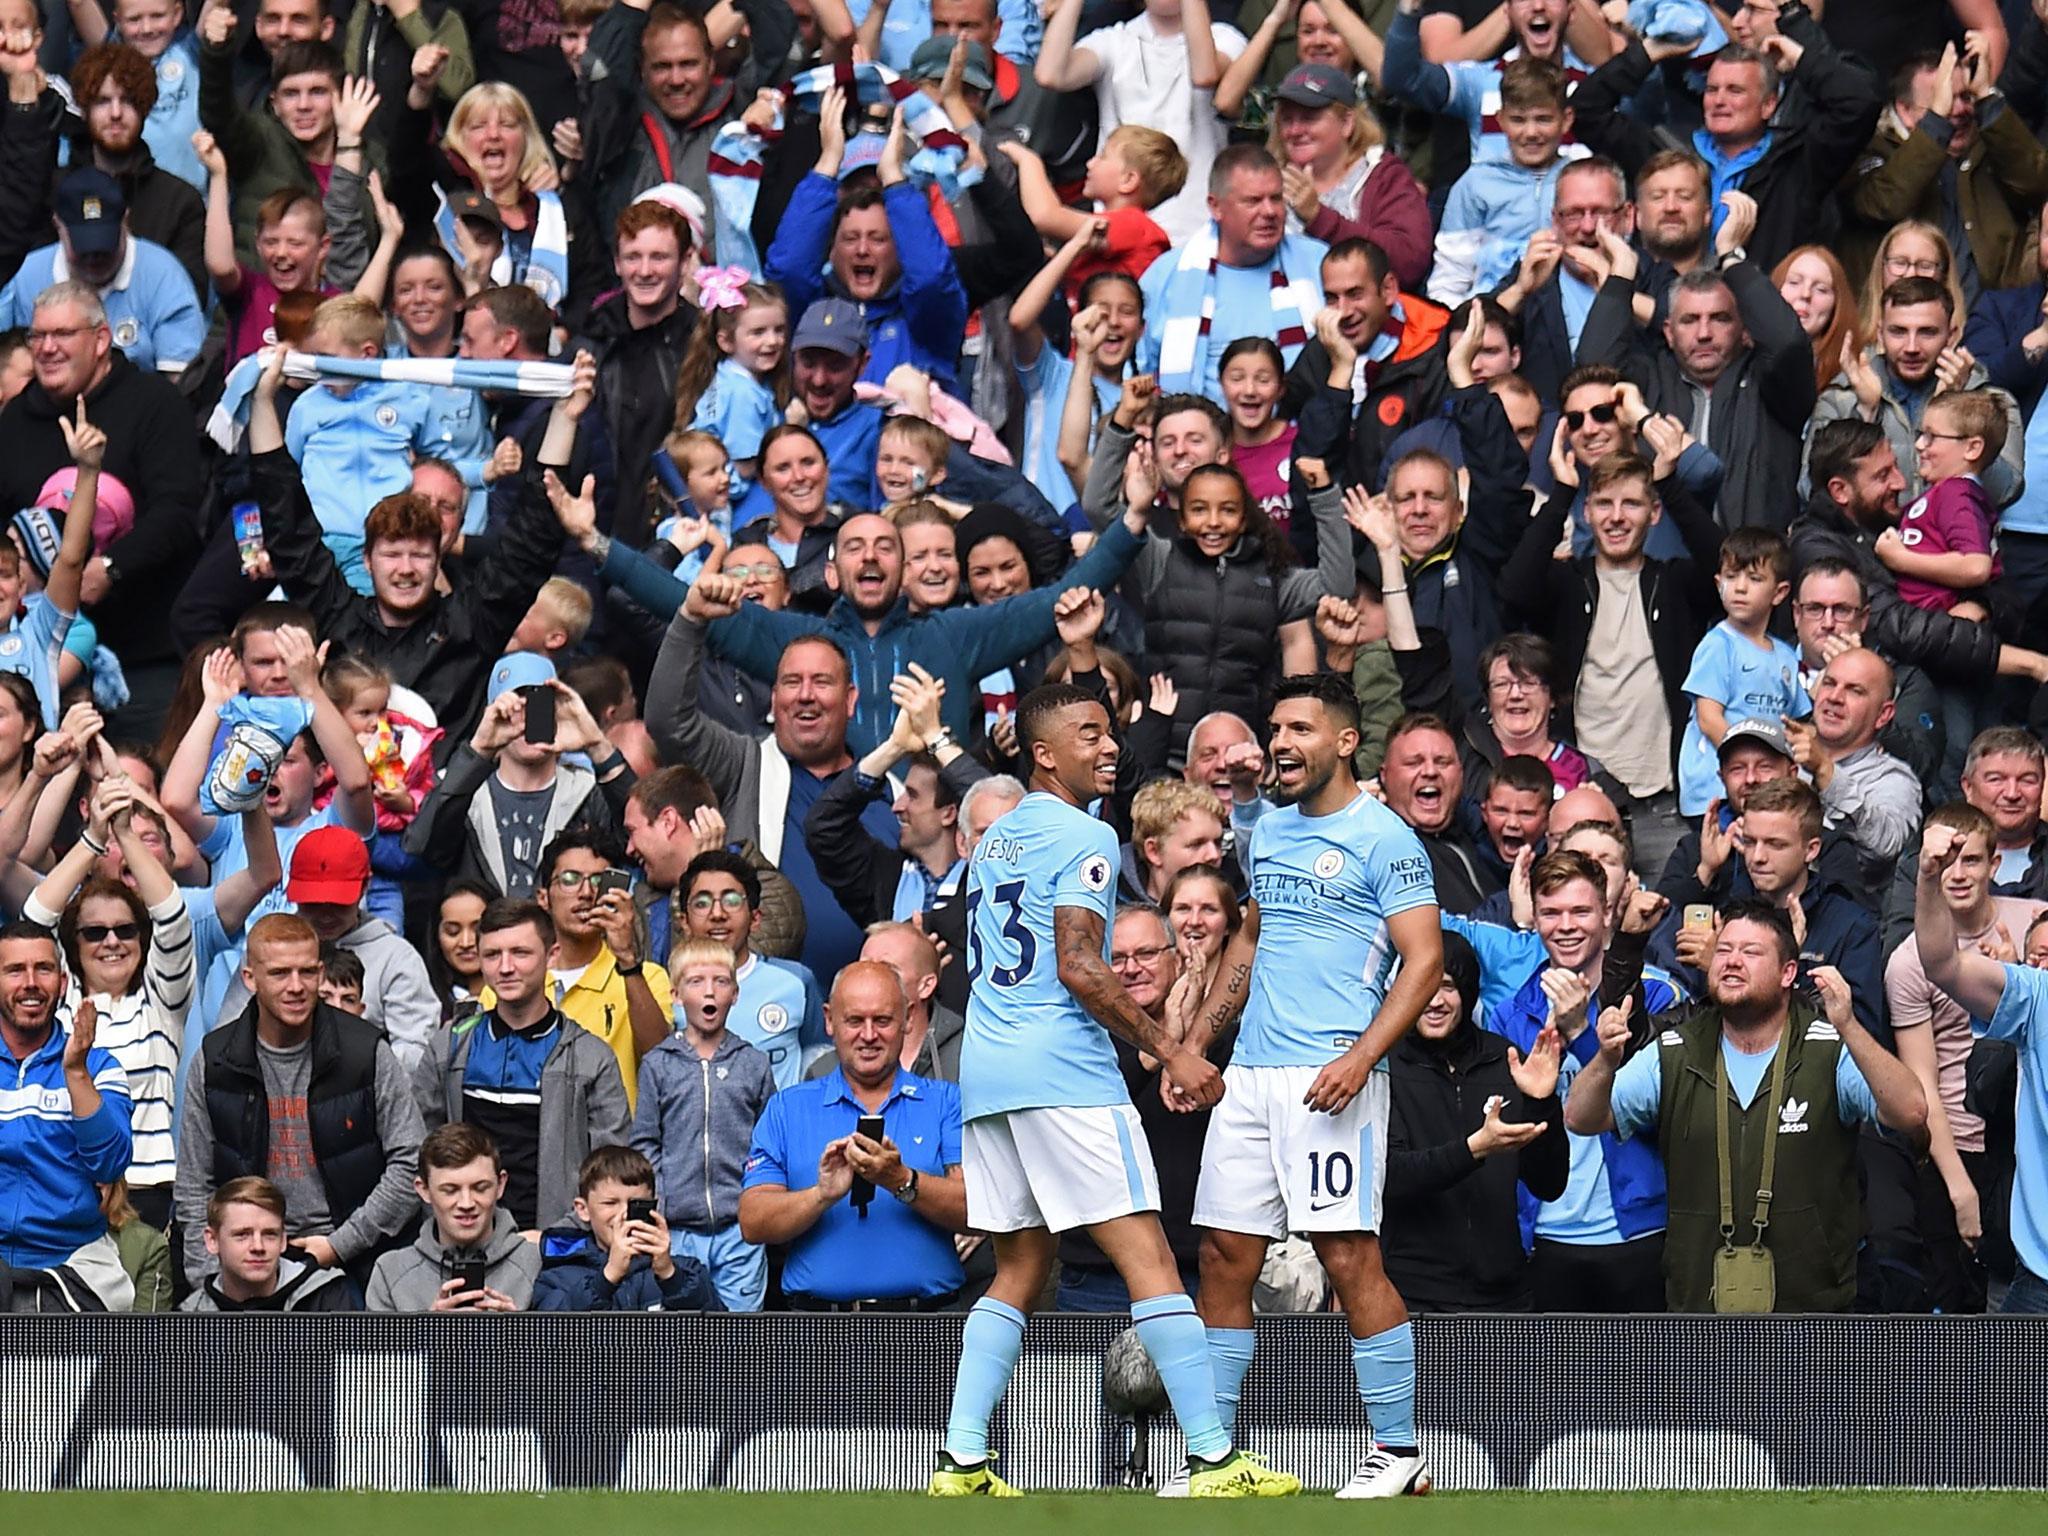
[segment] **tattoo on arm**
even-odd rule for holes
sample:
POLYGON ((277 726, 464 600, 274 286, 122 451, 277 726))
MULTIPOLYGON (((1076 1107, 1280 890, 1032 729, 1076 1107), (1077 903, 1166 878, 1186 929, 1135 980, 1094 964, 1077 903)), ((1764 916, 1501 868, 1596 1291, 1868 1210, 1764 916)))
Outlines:
POLYGON ((1160 1059, 1175 1053, 1179 1046, 1163 1023, 1153 1020, 1137 1005, 1102 955, 1105 922, 1099 914, 1075 907, 1057 907, 1054 914, 1055 942, 1059 978, 1086 1010, 1111 1033, 1160 1059))
POLYGON ((1252 969, 1260 927, 1258 907, 1255 901, 1247 904, 1242 923, 1225 948, 1217 974, 1202 1002, 1191 1032, 1188 1048, 1203 1054, 1242 1012, 1248 1000, 1252 969))

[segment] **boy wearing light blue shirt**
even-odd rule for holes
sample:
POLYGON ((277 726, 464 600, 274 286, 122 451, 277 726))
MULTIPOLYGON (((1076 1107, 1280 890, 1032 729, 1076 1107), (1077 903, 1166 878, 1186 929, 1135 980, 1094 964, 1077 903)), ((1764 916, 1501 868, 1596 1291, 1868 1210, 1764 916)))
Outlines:
POLYGON ((1790 594, 1791 553, 1778 534, 1749 526, 1730 531, 1722 543, 1717 585, 1727 617, 1700 641, 1683 686, 1694 702, 1679 754, 1679 811, 1686 816, 1701 816, 1722 793, 1718 758, 1719 742, 1730 726, 1746 719, 1801 718, 1813 708, 1801 679, 1798 651, 1768 632, 1772 613, 1790 594))

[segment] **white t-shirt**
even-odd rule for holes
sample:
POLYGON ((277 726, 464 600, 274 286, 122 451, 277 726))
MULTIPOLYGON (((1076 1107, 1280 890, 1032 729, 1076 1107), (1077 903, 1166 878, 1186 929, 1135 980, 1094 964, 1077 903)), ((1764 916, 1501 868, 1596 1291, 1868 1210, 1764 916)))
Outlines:
MULTIPOLYGON (((1181 193, 1149 212, 1176 245, 1188 239, 1208 221, 1207 184, 1212 162, 1225 142, 1225 127, 1215 112, 1212 91, 1193 89, 1184 35, 1161 36, 1146 13, 1127 22, 1090 32, 1078 44, 1097 57, 1102 67, 1095 83, 1099 104, 1101 141, 1124 123, 1154 128, 1174 138, 1188 161, 1187 178, 1181 193)), ((1246 37, 1234 27, 1215 23, 1211 29, 1216 49, 1225 63, 1248 47, 1246 37)))

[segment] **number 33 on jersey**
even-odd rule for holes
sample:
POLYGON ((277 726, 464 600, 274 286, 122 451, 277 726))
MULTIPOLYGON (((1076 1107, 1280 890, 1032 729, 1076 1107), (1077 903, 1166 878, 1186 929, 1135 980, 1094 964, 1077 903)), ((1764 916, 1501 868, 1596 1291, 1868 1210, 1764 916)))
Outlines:
POLYGON ((969 1119, 1026 1108, 1102 1106, 1129 1102, 1110 1037, 1059 980, 1054 930, 1056 908, 1079 907, 1101 917, 1106 961, 1120 849, 1113 829, 1052 794, 1034 791, 989 828, 973 853, 967 874, 969 998, 960 1069, 963 1118, 969 1119))

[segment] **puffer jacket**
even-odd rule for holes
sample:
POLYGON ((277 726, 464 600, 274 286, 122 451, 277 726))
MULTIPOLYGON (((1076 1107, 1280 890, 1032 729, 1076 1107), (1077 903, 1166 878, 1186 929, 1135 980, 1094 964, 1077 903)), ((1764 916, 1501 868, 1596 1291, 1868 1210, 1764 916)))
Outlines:
POLYGON ((1193 722, 1214 710, 1228 710, 1249 721, 1264 721, 1267 696, 1279 673, 1281 625, 1313 618, 1319 599, 1326 594, 1349 598, 1356 586, 1339 488, 1334 484, 1309 496, 1317 528, 1318 569, 1273 568, 1264 545, 1248 532, 1215 560, 1202 555, 1188 536, 1149 534, 1126 578, 1125 591, 1145 615, 1145 645, 1150 668, 1170 675, 1182 698, 1174 716, 1173 753, 1182 754, 1193 722))
POLYGON ((736 1222, 743 1170, 757 1119, 776 1089, 768 1056, 730 1032, 722 1035, 711 1059, 700 1058, 687 1032, 679 1030, 641 1059, 637 1113, 632 1124, 631 1144, 654 1164, 661 1209, 670 1226, 701 1232, 723 1229, 736 1222))
POLYGON ((235 1302, 218 1292, 218 1275, 213 1276, 184 1299, 177 1309, 185 1313, 231 1315, 266 1312, 329 1313, 362 1311, 362 1305, 345 1270, 315 1266, 287 1256, 280 1258, 276 1288, 269 1296, 235 1302))
POLYGON ((1443 338, 1450 311, 1426 299, 1404 291, 1398 296, 1398 336, 1394 352, 1374 369, 1364 406, 1354 406, 1351 390, 1330 386, 1330 357, 1321 340, 1311 336, 1285 378, 1287 409, 1298 416, 1297 457, 1321 457, 1347 484, 1380 485, 1386 447, 1404 430, 1433 416, 1449 390, 1443 338))

